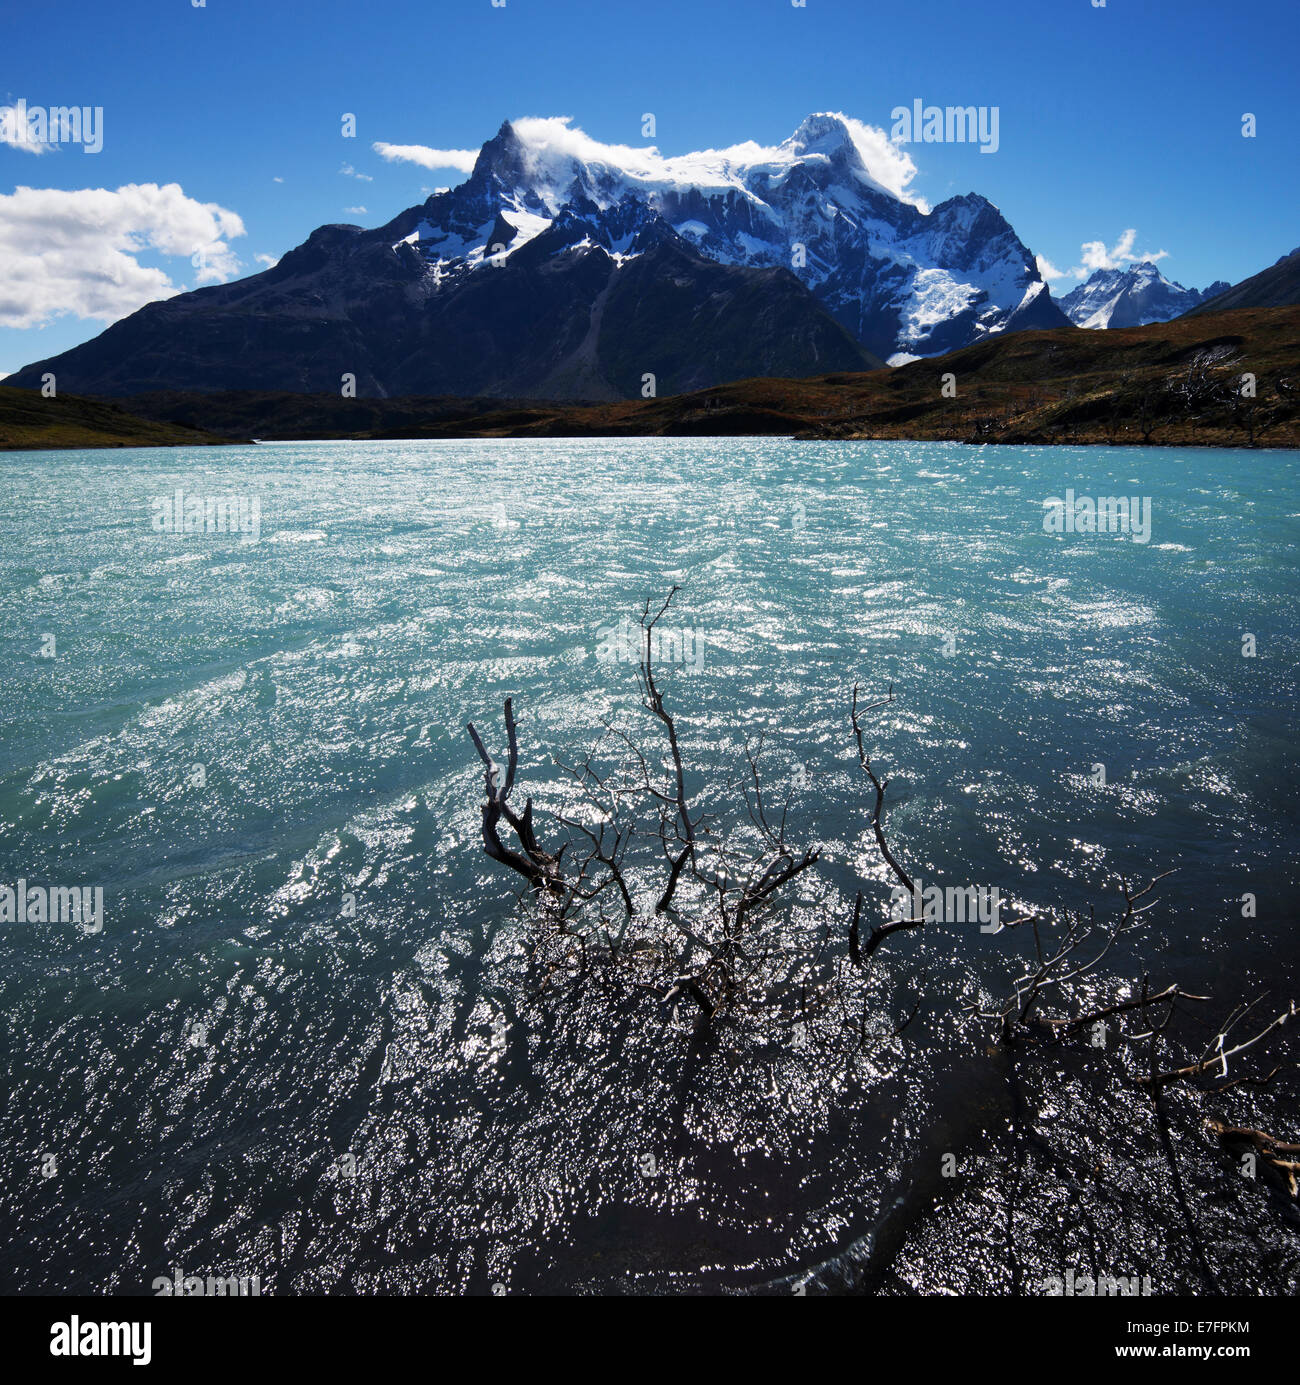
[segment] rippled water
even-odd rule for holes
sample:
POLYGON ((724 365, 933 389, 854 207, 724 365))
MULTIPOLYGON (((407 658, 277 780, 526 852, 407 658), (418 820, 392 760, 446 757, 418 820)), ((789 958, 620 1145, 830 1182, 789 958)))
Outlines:
POLYGON ((2 1282, 7 1289, 146 1291, 160 1274, 257 1273, 269 1291, 618 1291, 778 1287, 820 1266, 894 1260, 892 1287, 1018 1290, 1022 1277, 976 1203, 1008 1209, 1024 1184, 1023 1153, 997 1143, 1026 1122, 1079 1121, 1065 1145, 1088 1161, 1101 1149, 1096 1111, 1111 1113, 1135 1176, 1096 1217, 1120 1266, 1141 1239, 1165 1289, 1196 1288, 1199 1258, 1233 1284, 1274 1290, 1295 1275, 1295 1230, 1261 1201, 1252 1256, 1235 1254, 1231 1228, 1161 1221, 1146 1179, 1165 1178, 1149 1117, 1128 1097, 1098 1095, 1095 1064, 1020 1078, 953 1014, 955 1002, 1003 990, 1019 943, 954 924, 902 937, 881 956, 880 1033, 919 1006, 905 1034, 846 1064, 806 1046, 728 1032, 693 1042, 657 1003, 537 996, 513 888, 478 847, 481 774, 462 727, 471 718, 499 744, 501 699, 513 693, 523 724, 523 780, 545 801, 609 715, 636 724, 635 667, 597 658, 603 632, 680 582, 670 623, 703 640, 700 671, 665 670, 664 684, 704 792, 720 795, 757 734, 799 842, 824 851, 792 925, 814 940, 863 880, 876 919, 888 894, 846 722, 853 683, 898 700, 867 719, 872 751, 891 778, 889 828, 898 853, 926 883, 987 884, 1035 905, 1110 906, 1116 874, 1143 878, 1169 868, 1144 953, 1115 957, 1116 973, 1211 985, 1225 1000, 1294 993, 1297 953, 1297 453, 690 440, 273 445, 215 450, 16 454, 3 459, 0 569, 5 695, 0 705, 0 880, 104 887, 103 932, 36 922, 0 924, 0 993, 6 1025, 2 1282), (1043 500, 1065 491, 1152 498, 1152 538, 1043 533, 1043 500), (175 491, 258 500, 259 538, 155 532, 151 501, 175 491), (1013 1192, 969 1180, 955 1205, 932 1174, 947 1149, 1016 1173, 1013 1192), (1258 921, 1241 919, 1242 893, 1258 897, 1258 921))

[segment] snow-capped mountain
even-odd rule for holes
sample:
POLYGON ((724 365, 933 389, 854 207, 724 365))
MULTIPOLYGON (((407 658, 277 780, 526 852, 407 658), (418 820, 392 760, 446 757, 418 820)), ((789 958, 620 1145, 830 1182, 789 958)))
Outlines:
POLYGON ((470 179, 463 187, 429 198, 408 238, 442 274, 475 269, 488 221, 502 214, 518 249, 568 208, 599 221, 629 201, 645 204, 706 257, 728 265, 790 268, 857 340, 879 357, 937 355, 999 331, 1065 325, 1029 252, 994 205, 974 193, 948 200, 931 211, 905 190, 910 161, 876 131, 839 114, 813 114, 780 146, 766 149, 752 144, 664 159, 656 151, 598 144, 559 120, 527 120, 507 124, 483 147, 470 179))
POLYGON ((659 393, 678 392, 754 375, 812 375, 937 354, 1013 329, 1067 325, 1025 247, 994 205, 972 193, 929 209, 907 189, 914 170, 907 154, 878 131, 840 115, 812 115, 780 146, 743 145, 667 159, 653 149, 598 144, 562 119, 507 121, 480 150, 469 178, 373 230, 325 225, 263 273, 148 305, 83 346, 20 371, 8 384, 31 386, 53 370, 63 391, 125 395, 160 389, 277 389, 337 392, 346 373, 362 395, 439 394, 605 399, 640 396, 650 374, 659 393))
POLYGON ((1089 279, 1059 300, 1060 308, 1076 326, 1095 329, 1134 327, 1168 321, 1180 316, 1225 291, 1230 286, 1221 280, 1203 291, 1186 288, 1164 277, 1153 262, 1144 261, 1119 269, 1099 269, 1089 279))

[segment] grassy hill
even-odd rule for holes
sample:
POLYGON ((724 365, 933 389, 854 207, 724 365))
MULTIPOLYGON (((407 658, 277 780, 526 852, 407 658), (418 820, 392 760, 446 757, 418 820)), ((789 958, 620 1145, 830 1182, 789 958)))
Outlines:
POLYGON ((810 422, 809 435, 841 437, 912 437, 1000 443, 1134 443, 1151 445, 1300 446, 1300 307, 1288 306, 1192 317, 1127 330, 1029 332, 993 339, 935 360, 912 363, 888 375, 865 376, 845 414, 810 422), (939 379, 950 372, 957 396, 943 398, 939 379), (1242 376, 1254 376, 1254 398, 1242 392, 1242 376))
POLYGON ((27 391, 0 389, 0 439, 8 446, 145 445, 257 437, 269 440, 692 435, 795 435, 808 438, 953 440, 976 443, 1073 443, 1300 447, 1300 306, 1282 306, 1185 317, 1168 323, 1109 332, 1069 328, 1001 335, 949 354, 896 368, 802 379, 754 379, 678 396, 587 405, 505 400, 440 398, 372 399, 249 391, 139 395, 129 401, 134 418, 107 401, 73 400, 45 401, 27 391), (1254 376, 1254 397, 1241 389, 1246 374, 1254 376), (103 435, 96 441, 79 441, 95 428, 103 435))
POLYGON ((1225 312, 1243 308, 1280 306, 1300 304, 1300 248, 1279 260, 1276 264, 1245 280, 1191 311, 1191 315, 1225 312))
POLYGON ((1164 324, 1109 332, 1068 328, 998 336, 950 354, 898 368, 800 379, 756 379, 656 400, 580 405, 546 402, 442 399, 344 400, 332 397, 249 393, 136 396, 130 406, 147 416, 234 435, 274 438, 413 438, 791 434, 814 438, 899 438, 1009 443, 1144 443, 1152 445, 1300 446, 1300 306, 1181 318, 1164 324), (1255 399, 1236 393, 1245 372, 1255 375, 1255 399), (949 374, 955 397, 945 396, 941 381, 949 374))
POLYGON ((151 421, 132 415, 114 403, 72 396, 44 399, 38 391, 0 386, 0 450, 197 445, 226 444, 232 439, 170 422, 151 421))

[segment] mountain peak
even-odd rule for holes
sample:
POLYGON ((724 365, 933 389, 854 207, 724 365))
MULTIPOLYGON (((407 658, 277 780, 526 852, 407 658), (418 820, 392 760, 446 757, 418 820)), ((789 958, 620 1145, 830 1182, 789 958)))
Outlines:
POLYGON ((1167 279, 1153 260, 1141 260, 1114 267, 1098 269, 1084 282, 1060 299, 1060 307, 1077 326, 1094 329, 1130 327, 1166 321, 1186 313, 1217 291, 1217 285, 1203 293, 1167 279))
POLYGON ((859 166, 865 166, 848 119, 840 113, 821 112, 808 115, 791 136, 784 142, 783 147, 800 156, 821 155, 833 159, 838 155, 859 166))
POLYGON ((598 313, 612 343, 637 341, 637 350, 669 352, 668 325, 673 325, 672 350, 695 358, 699 369, 671 377, 677 382, 800 367, 781 334, 811 343, 806 367, 938 354, 999 332, 1060 326, 1068 320, 1047 293, 1032 256, 998 208, 974 192, 930 208, 908 188, 916 167, 884 130, 835 111, 815 111, 780 145, 745 143, 665 155, 656 145, 604 144, 561 115, 505 119, 476 155, 469 177, 373 230, 327 226, 282 258, 273 275, 181 296, 78 358, 76 381, 146 384, 158 378, 156 363, 184 353, 190 376, 212 389, 254 379, 314 390, 336 373, 335 347, 366 339, 366 390, 460 393, 589 388, 595 365, 556 375, 564 350, 591 349, 593 306, 609 288, 611 313, 598 313), (263 354, 224 356, 226 336, 201 349, 190 344, 196 314, 235 306, 250 314, 248 332, 263 354), (727 304, 735 342, 716 341, 718 371, 693 336, 727 304), (284 346, 300 318, 311 321, 319 350, 284 346), (138 359, 124 367, 113 353, 134 332, 138 359), (780 329, 767 313, 769 300, 783 304, 780 329))
POLYGON ((503 182, 510 182, 518 179, 524 171, 524 145, 510 120, 504 120, 496 135, 482 145, 470 177, 470 181, 482 183, 494 174, 503 182))

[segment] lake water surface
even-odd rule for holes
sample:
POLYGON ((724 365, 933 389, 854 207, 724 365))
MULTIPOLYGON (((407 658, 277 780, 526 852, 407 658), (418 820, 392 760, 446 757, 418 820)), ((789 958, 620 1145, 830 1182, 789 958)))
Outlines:
MULTIPOLYGON (((1115 957, 1115 975, 1211 986, 1225 1001, 1295 994, 1300 853, 1295 674, 1300 648, 1300 512, 1294 452, 660 440, 269 445, 220 449, 7 454, 1 461, 0 882, 103 887, 103 930, 30 920, 0 923, 5 1102, 0 1118, 0 1287, 11 1290, 147 1292, 158 1275, 258 1274, 267 1292, 751 1290, 854 1258, 902 1198, 893 1288, 1015 1290, 1086 1236, 1014 1268, 992 1228, 1013 1194, 989 1192, 984 1215, 947 1206, 928 1173, 943 1150, 1007 1161, 999 1132, 1026 1122, 987 1041, 952 1018, 955 1001, 1004 989, 1020 942, 956 925, 904 936, 881 960, 894 1020, 920 1007, 904 1038, 847 1067, 795 1043, 691 1042, 657 1005, 550 1004, 531 993, 513 884, 483 857, 477 831, 483 777, 463 727, 471 719, 499 744, 501 700, 512 694, 523 724, 522 779, 544 800, 610 717, 638 726, 635 665, 612 659, 619 623, 682 584, 666 622, 692 657, 661 677, 703 791, 719 794, 758 735, 796 840, 824 851, 801 902, 809 939, 860 885, 877 921, 889 896, 847 723, 852 685, 898 700, 867 718, 873 756, 890 778, 890 839, 924 882, 989 885, 1031 904, 1112 908, 1116 875, 1144 879, 1171 867, 1141 952, 1115 957), (1044 500, 1065 494, 1149 498, 1151 536, 1044 532, 1044 500), (256 534, 159 533, 154 500, 183 494, 256 501, 256 534)), ((1091 1226, 1113 1214, 1112 1253, 1172 1291, 1199 1289, 1206 1259, 1222 1282, 1275 1291, 1295 1275, 1295 1231, 1252 1231, 1245 1251, 1222 1229, 1159 1213, 1160 1154, 1140 1108, 1119 1097, 1131 1178, 1091 1226)), ((1059 1124, 1097 1088, 1067 1063, 1056 1090, 1035 1076, 1030 1115, 1059 1124)), ((1103 1138, 1090 1116, 1067 1144, 1091 1167, 1103 1138)))

